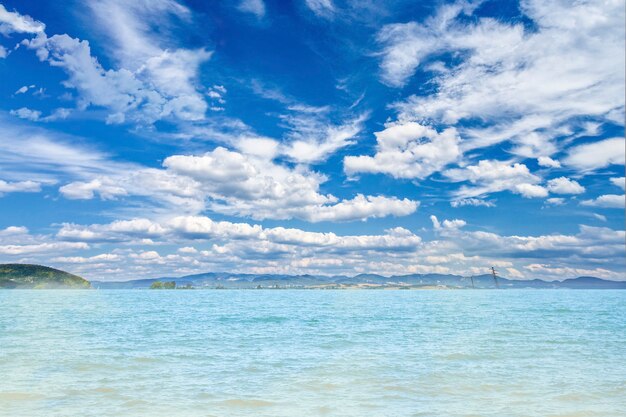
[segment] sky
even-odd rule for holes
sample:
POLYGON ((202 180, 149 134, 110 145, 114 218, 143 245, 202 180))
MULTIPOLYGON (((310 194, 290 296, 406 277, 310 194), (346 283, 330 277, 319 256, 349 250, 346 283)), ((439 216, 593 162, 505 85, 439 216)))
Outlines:
POLYGON ((232 1, 160 0, 0 1, 0 263, 38 263, 73 272, 91 280, 122 280, 212 272, 345 275, 434 273, 472 275, 485 274, 492 265, 507 278, 559 280, 583 275, 626 281, 624 94, 625 90, 625 6, 623 0, 569 1, 551 0, 493 1, 250 0, 232 1))

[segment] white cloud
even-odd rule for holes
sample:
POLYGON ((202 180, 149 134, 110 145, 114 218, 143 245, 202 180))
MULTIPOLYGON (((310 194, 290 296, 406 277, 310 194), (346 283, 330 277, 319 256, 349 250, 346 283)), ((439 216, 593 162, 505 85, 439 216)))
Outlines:
POLYGON ((14 33, 27 33, 34 34, 43 32, 45 28, 44 24, 34 19, 27 15, 22 15, 16 12, 10 12, 0 3, 0 34, 7 35, 14 33))
MULTIPOLYGON (((101 274, 118 279, 122 276, 132 278, 169 274, 179 270, 188 273, 215 270, 281 273, 342 273, 353 274, 361 271, 386 274, 426 273, 430 272, 471 274, 484 273, 487 265, 522 271, 523 277, 507 270, 505 276, 519 278, 545 278, 550 275, 524 268, 529 265, 550 263, 550 268, 589 269, 589 265, 607 270, 603 277, 619 279, 626 268, 623 257, 623 244, 626 232, 599 227, 582 226, 577 234, 549 234, 537 236, 503 235, 480 231, 465 231, 465 221, 459 219, 439 221, 435 216, 430 217, 436 232, 434 240, 426 242, 409 230, 399 227, 375 234, 338 235, 332 232, 312 232, 294 228, 274 227, 268 228, 255 224, 215 221, 205 216, 180 216, 158 221, 143 219, 134 219, 94 225, 63 225, 56 237, 70 243, 93 242, 99 246, 116 245, 113 253, 120 258, 89 259, 93 254, 65 260, 69 263, 84 265, 87 274, 101 274), (157 251, 145 250, 144 239, 149 239, 157 244, 168 243, 157 251), (123 270, 109 274, 100 269, 105 264, 123 266, 123 270)), ((5 239, 17 240, 25 239, 21 233, 5 239)), ((20 247, 34 242, 20 242, 20 247)), ((32 238, 39 241, 46 240, 41 237, 32 238)), ((0 245, 3 238, 0 232, 0 245)))
POLYGON ((24 107, 18 109, 10 111, 10 114, 19 118, 28 120, 33 121, 37 121, 40 119, 41 115, 41 111, 34 110, 24 107))
POLYGON ((589 200, 585 200, 581 202, 582 205, 589 206, 605 208, 624 208, 626 203, 626 195, 621 195, 608 194, 599 196, 595 199, 589 200))
POLYGON ((404 86, 420 64, 423 59, 437 50, 442 50, 449 42, 445 37, 445 29, 457 15, 463 11, 468 12, 472 9, 465 8, 459 4, 442 6, 436 15, 426 20, 423 25, 413 22, 385 25, 377 35, 377 40, 385 46, 381 54, 383 58, 380 65, 382 79, 386 84, 396 87, 404 86))
POLYGON ((101 179, 95 179, 88 182, 77 181, 60 187, 59 190, 67 199, 92 199, 96 192, 100 195, 101 199, 105 200, 114 199, 118 196, 126 195, 127 194, 126 190, 114 184, 114 182, 106 178, 101 179))
POLYGON ((455 198, 471 198, 502 191, 510 191, 514 193, 520 194, 524 197, 530 198, 547 196, 548 192, 545 188, 537 184, 541 182, 541 178, 531 173, 526 165, 518 163, 510 164, 507 162, 491 160, 482 160, 476 165, 472 165, 462 168, 450 169, 444 172, 444 175, 454 182, 468 181, 475 186, 469 187, 465 185, 455 192, 455 198))
POLYGON ((84 263, 97 264, 105 262, 113 262, 122 260, 122 256, 118 254, 108 253, 104 253, 102 254, 96 255, 88 257, 77 256, 73 257, 57 257, 52 259, 53 262, 56 262, 72 264, 82 264, 84 263))
POLYGON ((548 190, 542 186, 533 184, 524 183, 522 184, 516 184, 511 191, 515 192, 521 195, 526 198, 537 198, 546 197, 548 194, 548 190))
POLYGON ((564 198, 559 198, 555 197, 553 198, 547 198, 545 202, 550 205, 555 206, 560 206, 566 203, 564 198))
POLYGON ((588 171, 606 167, 613 164, 618 165, 625 165, 626 143, 623 138, 611 138, 570 148, 568 154, 564 160, 565 165, 573 167, 584 171, 588 171))
POLYGON ((56 253, 60 252, 62 253, 70 250, 89 249, 88 245, 82 242, 54 242, 52 243, 46 243, 23 245, 0 245, 0 254, 7 255, 21 255, 43 253, 56 253))
MULTIPOLYGON (((320 194, 320 186, 328 178, 303 166, 290 167, 273 162, 274 152, 267 152, 266 144, 275 144, 271 140, 256 138, 245 142, 248 148, 259 149, 251 154, 245 154, 219 147, 202 155, 172 155, 163 161, 164 170, 134 166, 94 176, 87 180, 72 181, 59 188, 60 193, 69 199, 94 199, 97 195, 102 199, 138 196, 148 197, 157 211, 196 214, 206 209, 225 214, 250 217, 256 219, 286 219, 297 218, 311 222, 330 221, 350 221, 389 216, 405 216, 418 210, 419 202, 394 197, 357 195, 353 198, 341 200, 331 194, 320 194)), ((145 203, 141 206, 145 211, 149 208, 145 203)))
POLYGON ((26 86, 26 85, 21 87, 13 94, 16 95, 23 94, 27 92, 30 89, 32 89, 36 87, 35 85, 26 86))
POLYGON ((62 35, 47 36, 43 34, 27 43, 28 48, 36 49, 40 59, 48 62, 52 66, 63 68, 70 75, 65 85, 79 91, 79 106, 84 109, 90 105, 104 107, 110 110, 107 123, 122 123, 128 115, 132 120, 148 123, 171 116, 186 120, 202 120, 208 105, 190 83, 196 77, 199 64, 207 60, 212 54, 202 49, 194 51, 188 50, 164 51, 159 55, 149 58, 138 72, 134 73, 124 68, 117 70, 105 70, 91 54, 91 49, 88 42, 62 35))
POLYGON ((350 221, 354 220, 392 216, 404 216, 409 215, 415 212, 419 206, 419 202, 413 201, 405 198, 401 200, 394 197, 374 196, 365 196, 358 194, 354 199, 348 200, 343 200, 335 204, 311 208, 303 217, 304 219, 312 222, 327 221, 350 221))
POLYGON ((305 3, 310 10, 314 12, 317 16, 327 18, 331 18, 335 11, 335 7, 332 0, 305 0, 305 3))
POLYGON ((193 247, 186 246, 188 247, 182 247, 178 249, 178 252, 183 253, 198 253, 198 250, 193 247))
POLYGON ((121 66, 134 72, 140 69, 150 58, 160 56, 165 50, 176 51, 177 42, 171 38, 172 31, 193 24, 193 16, 191 10, 176 0, 157 0, 129 2, 122 0, 88 0, 86 4, 92 13, 86 13, 84 17, 92 24, 91 28, 103 35, 108 39, 109 54, 115 58, 121 66), (153 26, 158 24, 160 30, 155 31, 153 26))
POLYGON ((449 230, 453 229, 453 230, 462 228, 466 225, 466 221, 459 219, 447 220, 447 219, 442 222, 441 223, 435 215, 430 215, 430 219, 433 224, 433 228, 436 230, 440 230, 445 229, 449 230))
POLYGON ((143 245, 143 239, 161 237, 165 235, 166 229, 159 224, 144 218, 138 218, 127 220, 118 220, 108 224, 99 225, 83 226, 65 222, 57 233, 57 238, 69 241, 96 242, 105 242, 107 241, 116 242, 130 239, 137 240, 143 245))
POLYGON ((9 226, 4 229, 0 229, 0 236, 6 236, 21 235, 28 234, 28 228, 27 228, 23 226, 9 226))
POLYGON ((541 156, 536 160, 538 161, 538 165, 543 167, 560 168, 561 166, 560 162, 551 158, 547 156, 541 156))
MULTIPOLYGON (((94 18, 90 22, 92 29, 105 31, 109 38, 109 46, 119 65, 119 69, 105 69, 93 55, 88 42, 63 34, 48 36, 43 30, 44 26, 40 25, 35 37, 21 43, 34 50, 40 60, 63 69, 69 77, 64 86, 77 90, 80 110, 92 105, 109 109, 107 119, 107 123, 119 123, 129 120, 148 124, 164 118, 174 118, 191 121, 204 119, 208 106, 195 86, 200 65, 211 57, 211 52, 204 49, 186 49, 174 47, 170 39, 165 36, 173 20, 178 19, 188 23, 191 18, 191 11, 173 0, 160 0, 129 3, 117 0, 89 1, 94 18), (155 31, 152 23, 159 23, 160 31, 155 31)), ((27 18, 18 14, 19 18, 27 18)))
POLYGON ((180 213, 197 213, 205 208, 205 194, 201 189, 200 184, 189 177, 176 175, 164 170, 134 166, 134 167, 106 175, 99 175, 88 181, 75 181, 62 186, 59 191, 67 198, 74 199, 92 199, 97 195, 104 200, 118 199, 127 196, 135 196, 148 197, 154 207, 145 204, 140 207, 145 211, 152 209, 156 211, 176 211, 180 213))
POLYGON ((592 269, 586 268, 559 267, 547 264, 535 264, 526 265, 524 268, 534 274, 538 274, 547 278, 548 279, 565 279, 583 276, 591 276, 600 278, 611 279, 621 278, 620 274, 604 268, 596 268, 592 269))
POLYGON ((285 117, 294 128, 288 135, 289 141, 281 147, 280 152, 290 159, 296 162, 309 164, 323 161, 338 150, 354 143, 353 138, 362 130, 362 124, 368 116, 364 115, 359 116, 340 125, 334 125, 323 119, 319 119, 319 114, 312 115, 285 117))
POLYGON ((0 59, 3 59, 7 57, 9 53, 9 52, 4 46, 0 45, 0 59))
POLYGON ((21 108, 13 110, 11 110, 10 114, 19 118, 31 121, 41 121, 46 122, 58 120, 67 118, 70 114, 70 110, 65 108, 61 108, 55 109, 49 116, 42 117, 42 111, 34 110, 24 107, 21 108))
POLYGON ((580 194, 585 192, 585 188, 577 182, 566 177, 559 177, 548 181, 547 189, 552 193, 559 194, 580 194))
MULTIPOLYGON (((383 235, 351 235, 341 236, 331 233, 310 232, 299 229, 292 229, 280 227, 270 228, 244 223, 235 223, 224 221, 215 221, 205 216, 179 216, 170 219, 161 224, 145 219, 137 219, 85 226, 70 224, 64 224, 57 234, 58 238, 74 241, 122 241, 129 238, 135 239, 146 237, 161 239, 184 239, 200 241, 225 241, 227 245, 233 245, 239 242, 255 246, 262 242, 273 245, 293 245, 307 247, 318 247, 330 250, 342 249, 383 250, 394 248, 416 248, 422 239, 408 230, 400 227, 387 230, 383 235)), ((197 253, 185 247, 182 253, 197 253)))
POLYGON ((348 156, 344 158, 344 170, 349 175, 361 173, 382 173, 398 178, 425 178, 457 160, 460 155, 459 144, 460 140, 455 128, 447 129, 440 133, 429 127, 413 122, 401 124, 388 124, 385 130, 375 133, 377 141, 376 152, 375 156, 348 156))
POLYGON ((606 222, 607 220, 606 216, 596 213, 592 213, 593 217, 601 221, 606 222))
POLYGON ((246 13, 250 13, 254 15, 260 19, 264 17, 266 12, 266 8, 265 4, 263 0, 241 0, 237 8, 241 11, 246 13))
POLYGON ((37 192, 41 191, 41 183, 33 181, 27 180, 28 181, 7 182, 3 180, 0 180, 0 197, 7 193, 20 192, 37 192))
POLYGON ((90 178, 95 176, 137 170, 137 165, 120 162, 113 162, 109 156, 98 150, 87 146, 83 138, 61 134, 42 128, 22 125, 0 115, 0 144, 0 163, 5 179, 22 180, 26 177, 30 180, 44 183, 53 183, 67 178, 78 179, 90 178))
POLYGON ((474 7, 460 4, 440 6, 435 16, 422 23, 411 22, 387 25, 379 32, 378 39, 382 45, 381 60, 382 80, 391 86, 402 87, 417 70, 431 72, 435 93, 428 95, 416 95, 396 104, 401 122, 414 121, 457 126, 464 139, 463 151, 489 146, 504 141, 513 141, 513 153, 526 157, 549 156, 559 150, 558 137, 571 136, 587 128, 576 118, 580 116, 594 117, 600 121, 614 121, 616 112, 624 108, 624 7, 620 0, 611 0, 601 3, 586 1, 581 2, 521 0, 521 10, 535 25, 530 31, 521 23, 500 22, 492 18, 465 18, 462 14, 471 14, 474 7), (458 59, 451 64, 435 61, 444 53, 454 54, 458 59), (467 128, 462 120, 480 121, 480 127, 467 128))
POLYGON ((615 177, 610 179, 611 183, 616 186, 621 188, 622 190, 626 190, 626 178, 624 177, 615 177))
POLYGON ((454 200, 450 202, 450 205, 455 208, 459 207, 468 206, 474 206, 495 207, 495 203, 488 201, 480 199, 474 198, 466 198, 464 199, 454 200))
POLYGON ((292 169, 275 163, 261 155, 247 155, 218 147, 213 151, 200 156, 190 156, 176 155, 165 159, 164 164, 168 171, 180 176, 188 177, 200 184, 200 188, 210 199, 209 207, 213 210, 227 214, 249 216, 255 219, 276 218, 299 218, 309 221, 346 221, 393 215, 408 215, 417 209, 418 203, 407 199, 401 200, 394 198, 357 195, 354 199, 340 201, 332 195, 319 194, 319 186, 328 179, 301 166, 292 169))

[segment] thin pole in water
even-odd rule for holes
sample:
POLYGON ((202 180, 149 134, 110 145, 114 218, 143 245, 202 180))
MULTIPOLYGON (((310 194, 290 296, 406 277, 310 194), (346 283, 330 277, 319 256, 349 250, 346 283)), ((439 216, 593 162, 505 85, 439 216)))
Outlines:
POLYGON ((491 269, 492 275, 493 276, 496 287, 497 288, 499 288, 499 284, 497 278, 497 272, 496 272, 494 267, 492 265, 491 269))
POLYGON ((474 289, 475 289, 473 277, 472 275, 470 278, 471 280, 473 290, 474 289))

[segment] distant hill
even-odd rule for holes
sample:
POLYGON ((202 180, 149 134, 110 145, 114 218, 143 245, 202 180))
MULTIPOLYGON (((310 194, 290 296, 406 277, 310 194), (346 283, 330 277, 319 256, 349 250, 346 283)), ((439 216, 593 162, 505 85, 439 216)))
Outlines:
MULTIPOLYGON (((362 274, 354 276, 292 275, 276 274, 242 274, 219 272, 214 273, 210 272, 179 277, 166 277, 117 282, 92 281, 92 287, 103 289, 140 289, 149 288, 154 281, 174 281, 178 287, 189 285, 198 288, 239 288, 243 289, 266 288, 405 288, 416 288, 483 289, 497 288, 492 276, 488 274, 473 277, 473 285, 471 278, 457 275, 445 274, 416 274, 400 275, 387 277, 375 274, 362 274)), ((590 277, 583 277, 568 279, 563 281, 525 280, 515 280, 498 277, 498 284, 500 289, 517 289, 524 288, 547 289, 626 289, 626 281, 613 281, 590 277)))
POLYGON ((0 264, 0 289, 27 289, 31 288, 38 289, 83 289, 91 287, 90 282, 80 277, 61 270, 39 265, 23 264, 0 264))

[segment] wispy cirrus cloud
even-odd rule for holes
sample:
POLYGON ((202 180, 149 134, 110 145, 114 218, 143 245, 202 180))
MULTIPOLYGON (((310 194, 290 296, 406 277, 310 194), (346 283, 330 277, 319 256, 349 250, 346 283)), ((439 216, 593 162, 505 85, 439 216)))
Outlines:
POLYGON ((344 158, 344 170, 349 175, 361 173, 382 173, 398 178, 425 178, 438 171, 459 158, 461 154, 459 146, 460 138, 455 129, 451 128, 439 133, 433 128, 413 122, 388 124, 384 130, 375 133, 377 144, 375 156, 348 156, 344 158))
POLYGON ((33 34, 42 33, 45 29, 45 24, 34 19, 27 15, 23 15, 15 11, 8 11, 4 5, 0 4, 0 34, 7 35, 14 33, 22 33, 33 34))
MULTIPOLYGON (((109 112, 107 123, 121 123, 127 120, 147 124, 163 119, 202 120, 209 106, 195 84, 200 65, 211 57, 212 52, 204 48, 191 49, 175 47, 174 40, 164 35, 171 19, 175 18, 188 23, 191 18, 191 10, 173 0, 128 3, 114 0, 88 2, 99 28, 108 35, 113 47, 109 49, 118 62, 118 68, 105 68, 93 54, 90 42, 64 34, 49 35, 45 31, 45 24, 15 12, 9 12, 2 6, 0 13, 0 29, 5 34, 17 32, 36 36, 21 42, 28 48, 34 50, 40 60, 65 71, 69 77, 63 85, 78 91, 78 107, 83 110, 91 106, 106 108, 109 112), (155 32, 151 22, 160 22, 162 31, 155 32)), ((21 108, 15 115, 32 120, 41 120, 41 111, 21 108)))
POLYGON ((266 8, 265 4, 263 0, 241 0, 236 8, 242 12, 252 14, 259 19, 261 19, 265 16, 266 8))
POLYGON ((567 165, 582 171, 586 172, 614 165, 624 165, 626 158, 624 151, 626 147, 626 141, 622 138, 611 138, 576 146, 570 148, 564 162, 567 165))
POLYGON ((480 121, 484 127, 464 127, 461 132, 466 139, 464 149, 469 150, 510 140, 514 145, 512 151, 524 157, 550 156, 560 150, 557 137, 571 135, 577 126, 576 117, 594 117, 606 122, 614 122, 616 112, 623 114, 624 66, 624 7, 620 1, 570 3, 558 1, 546 2, 528 0, 521 2, 520 9, 537 26, 532 31, 519 24, 506 23, 490 18, 462 19, 475 12, 477 6, 464 3, 442 6, 434 16, 422 23, 412 22, 387 25, 377 35, 382 46, 381 59, 382 80, 394 87, 402 87, 418 69, 432 74, 431 82, 438 88, 430 95, 414 95, 396 104, 400 120, 427 121, 457 126, 464 121, 480 121), (459 59, 449 63, 440 57, 446 53, 456 54, 459 59))

